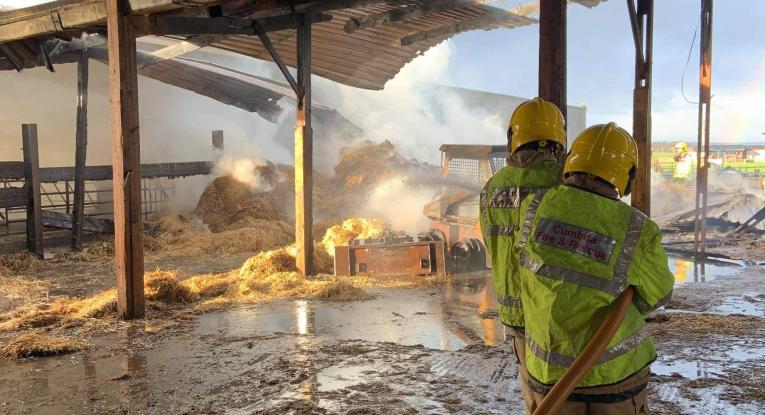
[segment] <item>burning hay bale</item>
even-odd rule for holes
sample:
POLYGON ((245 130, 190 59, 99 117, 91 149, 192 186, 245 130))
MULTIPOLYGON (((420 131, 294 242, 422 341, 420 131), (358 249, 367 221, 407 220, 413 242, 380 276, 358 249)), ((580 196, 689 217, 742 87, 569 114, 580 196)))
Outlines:
POLYGON ((342 224, 331 227, 327 230, 322 242, 323 247, 329 255, 334 257, 334 251, 336 246, 347 245, 351 239, 360 238, 375 238, 381 236, 384 230, 382 222, 375 219, 354 218, 344 220, 342 224))
POLYGON ((0 357, 10 359, 14 359, 43 356, 57 355, 79 351, 84 349, 88 346, 84 342, 67 338, 57 338, 35 333, 28 333, 15 337, 0 349, 0 357))

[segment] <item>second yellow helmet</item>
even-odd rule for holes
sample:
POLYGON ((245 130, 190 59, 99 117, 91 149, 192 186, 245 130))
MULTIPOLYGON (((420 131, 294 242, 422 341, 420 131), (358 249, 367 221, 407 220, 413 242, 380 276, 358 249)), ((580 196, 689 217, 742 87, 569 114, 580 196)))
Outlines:
POLYGON ((526 144, 537 141, 547 140, 558 143, 565 149, 566 145, 566 140, 565 121, 561 112, 556 105, 537 97, 523 103, 516 108, 511 117, 508 129, 512 136, 510 142, 510 154, 515 153, 518 148, 526 144))
POLYGON ((611 123, 592 126, 584 130, 574 141, 564 166, 564 176, 576 172, 587 173, 606 181, 616 187, 622 196, 628 194, 630 180, 637 170, 638 164, 638 152, 636 143, 629 133, 612 122, 611 123))

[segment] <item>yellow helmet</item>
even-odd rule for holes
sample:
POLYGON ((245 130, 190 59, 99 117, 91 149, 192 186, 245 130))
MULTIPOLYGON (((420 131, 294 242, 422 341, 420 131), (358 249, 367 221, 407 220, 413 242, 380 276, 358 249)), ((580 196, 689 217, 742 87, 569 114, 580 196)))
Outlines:
POLYGON ((629 133, 612 122, 611 123, 592 126, 583 131, 574 141, 564 166, 564 176, 570 173, 579 172, 587 173, 600 178, 614 185, 623 197, 630 193, 630 180, 634 175, 638 166, 638 152, 636 143, 629 133))
POLYGON ((679 142, 673 147, 677 150, 684 153, 688 151, 688 144, 685 142, 679 142))
POLYGON ((559 143, 565 150, 566 144, 566 140, 565 121, 560 111, 554 103, 547 102, 538 97, 521 104, 516 108, 511 117, 508 129, 508 136, 510 139, 510 154, 515 153, 517 149, 523 145, 533 142, 547 140, 559 143))

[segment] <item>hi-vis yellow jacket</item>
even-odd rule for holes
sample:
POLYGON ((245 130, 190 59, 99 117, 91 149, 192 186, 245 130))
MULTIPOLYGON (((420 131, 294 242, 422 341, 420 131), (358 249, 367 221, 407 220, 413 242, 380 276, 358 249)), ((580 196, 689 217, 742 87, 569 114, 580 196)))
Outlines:
POLYGON ((654 361, 656 357, 655 345, 645 331, 643 315, 661 306, 669 300, 675 280, 668 267, 668 259, 661 243, 661 234, 656 224, 640 212, 624 203, 568 186, 560 185, 525 200, 521 207, 522 223, 517 233, 517 247, 521 265, 522 301, 525 319, 527 368, 530 375, 543 384, 554 384, 579 354, 604 320, 612 302, 629 286, 634 286, 635 295, 625 320, 597 363, 577 386, 582 387, 605 385, 618 382, 637 372, 654 361))
POLYGON ((556 161, 545 160, 526 167, 506 166, 494 175, 486 184, 481 194, 480 209, 480 225, 487 250, 491 257, 493 282, 497 297, 497 304, 500 321, 508 326, 523 327, 523 316, 520 299, 520 280, 518 275, 519 267, 517 256, 513 254, 514 234, 519 222, 519 210, 521 202, 528 196, 540 190, 546 190, 560 183, 561 167, 556 161))

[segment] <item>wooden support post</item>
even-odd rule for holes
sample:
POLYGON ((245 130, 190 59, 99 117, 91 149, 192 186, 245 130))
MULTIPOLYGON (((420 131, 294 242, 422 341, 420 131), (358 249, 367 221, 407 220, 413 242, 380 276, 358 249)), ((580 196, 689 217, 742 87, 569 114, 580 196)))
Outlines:
POLYGON ((706 221, 708 205, 708 181, 710 142, 712 60, 713 0, 701 0, 700 35, 699 99, 698 116, 697 167, 695 213, 695 224, 694 247, 696 260, 701 263, 701 269, 702 279, 705 272, 704 261, 706 257, 706 221))
POLYGON ((654 0, 638 0, 636 9, 634 0, 627 0, 636 48, 635 67, 635 85, 633 93, 633 135, 638 147, 638 170, 634 180, 631 201, 632 206, 650 216, 651 199, 650 195, 651 187, 651 107, 653 32, 653 20, 654 0))
POLYGON ((43 236, 41 210, 41 196, 40 179, 39 158, 37 134, 37 124, 22 124, 22 131, 23 153, 25 172, 25 185, 27 189, 27 210, 26 214, 27 246, 29 251, 40 259, 44 258, 43 236))
POLYGON ((298 15, 297 44, 297 84, 299 89, 297 111, 297 118, 294 131, 295 135, 295 176, 296 262, 297 268, 305 275, 312 275, 313 269, 312 252, 313 248, 312 227, 312 149, 311 104, 311 20, 309 15, 298 15))
POLYGON ((217 158, 224 150, 224 134, 223 130, 213 130, 212 133, 212 144, 215 155, 217 158))
POLYGON ((106 0, 109 65, 109 83, 112 137, 113 187, 115 232, 115 261, 117 281, 117 297, 118 313, 123 319, 141 318, 144 314, 143 267, 142 217, 138 96, 135 30, 132 24, 128 2, 120 0, 106 0))
POLYGON ((540 0, 539 37, 539 97, 557 105, 565 118, 567 114, 567 86, 566 75, 567 71, 566 46, 567 42, 566 29, 567 4, 566 0, 540 0))
POLYGON ((78 97, 77 104, 76 137, 75 169, 74 180, 74 207, 72 211, 72 250, 77 251, 82 250, 82 226, 84 214, 85 192, 85 184, 84 179, 86 162, 87 144, 87 125, 89 62, 88 56, 83 53, 80 56, 78 62, 78 97))

